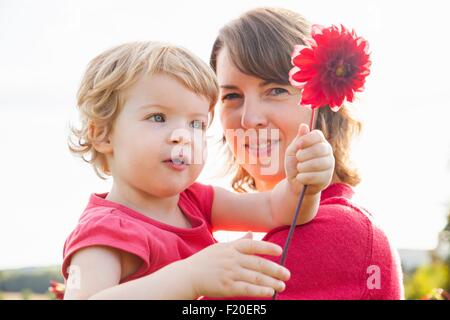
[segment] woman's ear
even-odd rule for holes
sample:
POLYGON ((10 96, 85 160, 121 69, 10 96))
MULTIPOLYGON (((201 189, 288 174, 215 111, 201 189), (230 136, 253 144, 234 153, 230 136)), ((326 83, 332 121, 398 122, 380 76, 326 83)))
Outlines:
POLYGON ((111 154, 113 150, 108 131, 106 127, 100 128, 97 127, 91 122, 88 127, 88 136, 95 150, 103 154, 111 154))

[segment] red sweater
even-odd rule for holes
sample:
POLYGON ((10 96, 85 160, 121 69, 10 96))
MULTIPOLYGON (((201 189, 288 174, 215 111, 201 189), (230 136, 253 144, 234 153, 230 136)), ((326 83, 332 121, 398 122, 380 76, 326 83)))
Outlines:
MULTIPOLYGON (((291 278, 286 285, 286 290, 278 295, 277 299, 350 299, 354 300, 367 299, 403 299, 404 295, 402 283, 402 274, 397 251, 391 246, 388 239, 380 227, 376 225, 373 216, 364 209, 351 202, 353 190, 350 186, 342 183, 337 183, 331 185, 322 192, 320 206, 317 216, 311 223, 296 227, 288 252, 286 266, 291 272, 291 278)), ((289 227, 281 227, 273 230, 266 235, 263 240, 275 243, 283 247, 289 231, 289 227)), ((280 258, 266 257, 277 262, 280 258)))

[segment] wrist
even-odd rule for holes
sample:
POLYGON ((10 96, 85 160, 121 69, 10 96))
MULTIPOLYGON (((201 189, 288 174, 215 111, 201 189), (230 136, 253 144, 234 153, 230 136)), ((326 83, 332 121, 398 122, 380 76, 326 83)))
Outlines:
POLYGON ((196 299, 203 295, 200 287, 199 289, 198 282, 196 272, 193 267, 190 259, 188 258, 178 261, 179 272, 178 273, 181 277, 180 281, 184 282, 187 289, 187 293, 192 299, 196 299))

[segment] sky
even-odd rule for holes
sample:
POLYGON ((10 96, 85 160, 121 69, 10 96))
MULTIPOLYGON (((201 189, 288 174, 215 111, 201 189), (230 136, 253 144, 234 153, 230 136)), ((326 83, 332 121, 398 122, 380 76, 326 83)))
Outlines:
MULTIPOLYGON (((161 40, 183 45, 207 62, 214 39, 222 25, 249 9, 260 6, 275 6, 296 10, 312 22, 324 25, 341 24, 354 29, 370 43, 373 65, 364 91, 353 106, 364 123, 363 135, 355 142, 353 157, 362 174, 363 181, 356 189, 355 201, 372 212, 396 248, 431 249, 436 246, 438 232, 444 227, 450 199, 450 46, 447 40, 450 29, 446 21, 450 6, 447 1, 360 1, 356 0, 272 1, 133 1, 0 1, 0 269, 57 264, 61 264, 64 241, 75 225, 92 192, 107 192, 112 181, 103 181, 96 177, 91 167, 69 153, 67 145, 68 126, 77 120, 75 95, 88 61, 102 51, 120 43, 138 40, 161 40)), ((224 185, 228 179, 215 179, 218 160, 211 151, 207 165, 198 181, 224 185)), ((209 133, 213 136, 220 136, 220 127, 216 124, 209 133)), ((220 234, 221 239, 230 240, 237 236, 232 234, 220 234)))

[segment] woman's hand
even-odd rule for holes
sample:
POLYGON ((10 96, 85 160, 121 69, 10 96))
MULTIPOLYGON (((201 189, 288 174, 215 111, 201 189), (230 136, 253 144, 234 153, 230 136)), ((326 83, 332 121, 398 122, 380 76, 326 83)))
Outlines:
POLYGON ((301 124, 296 137, 287 148, 286 153, 285 164, 286 176, 293 191, 298 194, 304 185, 308 185, 305 195, 311 195, 319 193, 329 185, 332 179, 335 165, 335 161, 332 148, 320 130, 309 131, 309 127, 305 124, 301 124))
POLYGON ((273 295, 275 290, 280 293, 286 287, 283 281, 287 281, 290 277, 289 271, 285 268, 269 260, 256 256, 256 254, 262 254, 274 256, 280 256, 283 250, 278 245, 268 242, 252 240, 251 234, 247 234, 246 238, 239 239, 228 243, 218 243, 210 246, 184 260, 186 276, 191 279, 195 296, 224 297, 240 296, 265 297, 269 297, 273 295))

